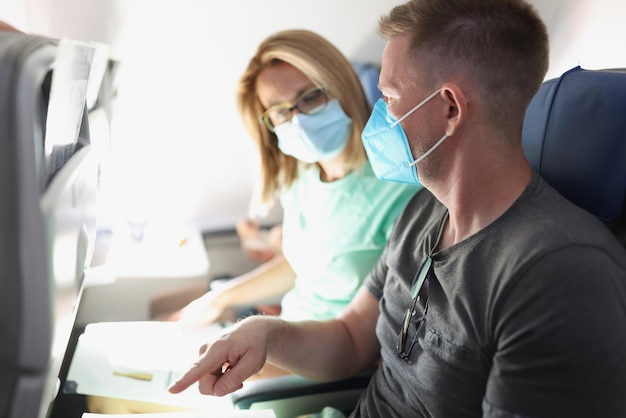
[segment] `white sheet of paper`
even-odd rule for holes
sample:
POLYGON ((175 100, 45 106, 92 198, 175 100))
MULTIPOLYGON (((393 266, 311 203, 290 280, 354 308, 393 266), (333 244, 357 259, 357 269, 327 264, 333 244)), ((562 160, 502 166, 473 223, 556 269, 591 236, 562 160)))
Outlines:
POLYGON ((171 322, 143 321, 111 322, 89 324, 79 339, 66 380, 65 392, 110 397, 171 405, 200 410, 223 411, 232 411, 233 407, 229 397, 220 398, 200 394, 196 384, 182 393, 174 395, 168 392, 167 388, 198 359, 200 346, 218 336, 225 330, 222 326, 217 325, 196 331, 185 331, 178 324, 171 322))

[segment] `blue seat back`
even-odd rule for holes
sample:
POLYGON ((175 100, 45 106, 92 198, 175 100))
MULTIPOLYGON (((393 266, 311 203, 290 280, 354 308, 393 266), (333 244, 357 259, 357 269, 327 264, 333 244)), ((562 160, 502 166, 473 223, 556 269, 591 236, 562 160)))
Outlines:
POLYGON ((368 63, 353 62, 352 64, 361 82, 367 99, 372 106, 382 97, 382 94, 378 88, 380 68, 374 64, 368 63))
POLYGON ((533 168, 554 187, 571 201, 590 212, 604 222, 610 225, 623 223, 626 193, 626 70, 585 70, 576 66, 558 78, 546 81, 531 102, 527 111, 522 133, 524 150, 533 168))

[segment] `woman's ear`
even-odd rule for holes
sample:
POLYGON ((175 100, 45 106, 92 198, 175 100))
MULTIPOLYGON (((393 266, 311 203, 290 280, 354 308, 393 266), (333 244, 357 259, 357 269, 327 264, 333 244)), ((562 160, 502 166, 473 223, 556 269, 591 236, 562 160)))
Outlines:
POLYGON ((467 110, 467 100, 460 87, 453 83, 446 83, 442 85, 440 94, 442 98, 448 106, 446 115, 447 119, 446 128, 446 134, 452 137, 455 133, 465 121, 467 110))

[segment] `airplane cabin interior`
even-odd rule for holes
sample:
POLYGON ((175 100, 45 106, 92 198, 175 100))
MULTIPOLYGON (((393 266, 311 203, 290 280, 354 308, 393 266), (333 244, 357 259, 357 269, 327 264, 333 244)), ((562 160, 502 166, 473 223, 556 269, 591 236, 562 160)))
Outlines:
MULTIPOLYGON (((153 296, 235 277, 261 264, 245 255, 235 223, 253 215, 265 231, 281 223, 281 207, 256 207, 252 203, 257 184, 255 151, 238 118, 234 101, 236 81, 258 42, 268 34, 284 28, 300 27, 318 31, 337 45, 350 58, 372 105, 380 95, 377 86, 383 42, 376 33, 377 18, 402 0, 361 0, 301 2, 271 0, 272 7, 250 0, 230 2, 176 1, 0 0, 0 19, 18 30, 0 30, 0 213, 0 256, 4 267, 0 275, 0 416, 11 418, 81 418, 86 412, 86 396, 122 397, 163 404, 181 417, 306 417, 327 405, 349 412, 369 380, 370 371, 343 381, 318 383, 294 375, 253 382, 223 400, 209 403, 191 388, 185 396, 166 395, 165 389, 194 357, 206 334, 182 335, 172 327, 147 326, 154 315, 153 296), (146 351, 166 338, 170 341, 189 339, 194 351, 173 349, 174 344, 146 351), (186 410, 202 410, 208 415, 184 415, 186 410), (128 342, 137 340, 140 332, 141 347, 131 347, 128 342)), ((546 80, 528 108, 522 134, 524 150, 533 168, 568 199, 597 217, 626 245, 626 53, 621 42, 626 34, 622 20, 626 6, 610 0, 531 0, 550 28, 550 66, 546 80)))

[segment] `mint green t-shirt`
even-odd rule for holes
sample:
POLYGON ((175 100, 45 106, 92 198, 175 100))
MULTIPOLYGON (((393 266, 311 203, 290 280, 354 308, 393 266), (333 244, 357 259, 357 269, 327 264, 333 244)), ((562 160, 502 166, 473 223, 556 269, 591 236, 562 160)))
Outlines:
POLYGON ((421 187, 377 180, 368 161, 363 167, 336 181, 321 182, 319 167, 313 166, 301 171, 297 180, 280 195, 283 209, 283 253, 296 274, 295 286, 283 297, 281 317, 288 320, 326 319, 336 317, 349 303, 380 256, 396 219, 408 202, 421 187))

